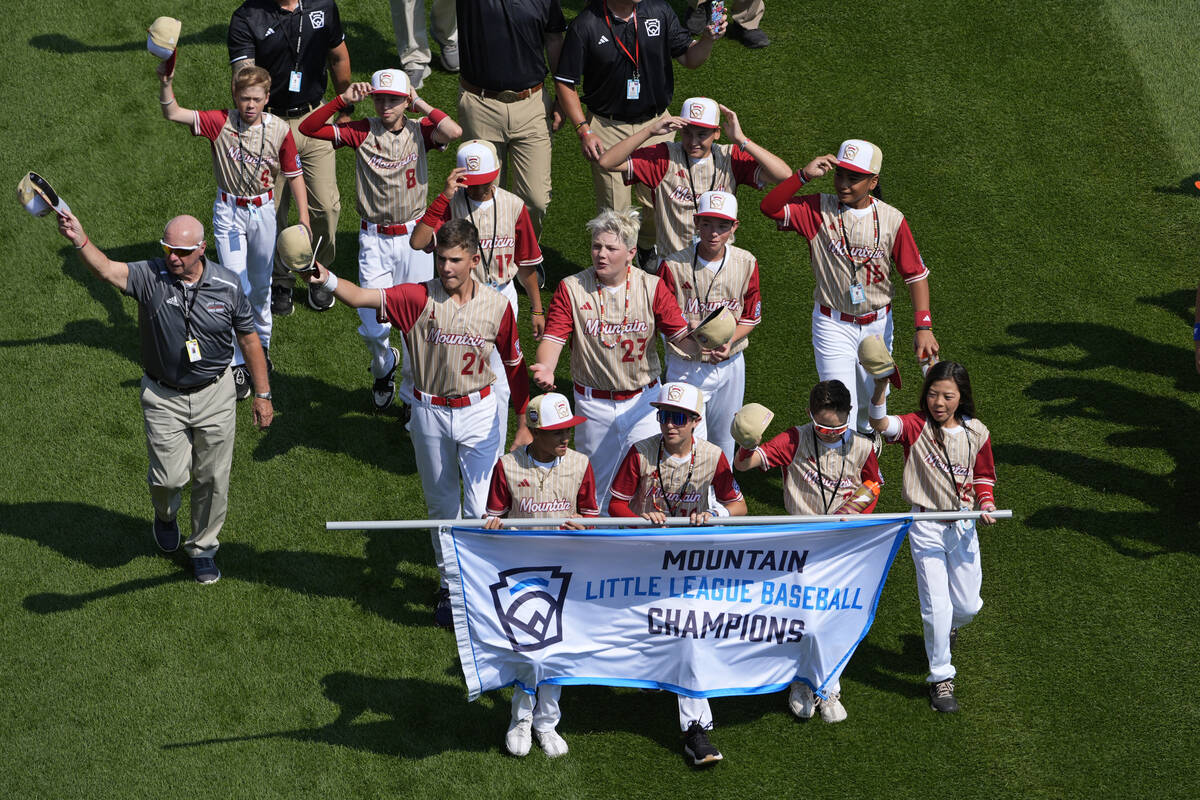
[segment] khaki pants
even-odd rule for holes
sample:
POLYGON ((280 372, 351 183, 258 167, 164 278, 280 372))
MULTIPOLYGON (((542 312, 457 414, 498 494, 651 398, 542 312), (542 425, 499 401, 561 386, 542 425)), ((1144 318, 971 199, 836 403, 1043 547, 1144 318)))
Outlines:
POLYGON ((500 185, 510 184, 509 189, 526 203, 536 234, 540 237, 544 217, 551 198, 551 134, 549 117, 551 110, 547 91, 538 91, 525 99, 510 103, 482 97, 460 89, 458 104, 458 120, 463 129, 463 140, 478 139, 489 141, 495 146, 501 165, 500 185))
MULTIPOLYGON (((654 246, 656 239, 656 227, 653 208, 652 189, 638 183, 632 188, 624 183, 624 172, 608 172, 592 162, 591 166, 597 209, 610 208, 620 211, 632 207, 632 194, 635 193, 642 208, 638 247, 647 248, 654 246)), ((657 120, 650 120, 643 123, 625 123, 593 113, 589 115, 589 127, 607 149, 640 130, 653 124, 657 120)), ((647 147, 673 140, 673 135, 650 137, 642 146, 647 147)))
MULTIPOLYGON (((389 0, 396 43, 402 69, 411 75, 413 71, 421 70, 421 81, 431 73, 430 65, 432 59, 427 34, 425 0, 389 0)), ((455 0, 432 0, 432 25, 434 37, 442 47, 457 46, 457 24, 455 0)))
POLYGON ((149 459, 148 482, 156 516, 163 521, 174 520, 180 508, 183 488, 191 478, 191 535, 183 545, 189 557, 212 557, 219 547, 218 536, 226 517, 236 418, 234 380, 227 369, 221 379, 211 386, 190 394, 183 394, 162 386, 145 375, 141 382, 141 399, 149 459))
MULTIPOLYGON (((299 153, 307 193, 313 241, 321 236, 322 244, 317 253, 317 260, 332 270, 336 253, 335 239, 341 206, 337 182, 335 153, 332 142, 305 136, 297 130, 305 117, 286 118, 299 153)), ((277 229, 281 231, 288 226, 291 195, 286 179, 281 179, 277 193, 277 229)), ((295 283, 295 275, 276 260, 274 264, 272 285, 292 288, 295 283)))
MULTIPOLYGON (((736 23, 746 29, 755 29, 759 28, 764 14, 765 8, 764 0, 732 0, 726 4, 729 21, 736 23)), ((689 5, 696 9, 702 0, 689 0, 689 5)))

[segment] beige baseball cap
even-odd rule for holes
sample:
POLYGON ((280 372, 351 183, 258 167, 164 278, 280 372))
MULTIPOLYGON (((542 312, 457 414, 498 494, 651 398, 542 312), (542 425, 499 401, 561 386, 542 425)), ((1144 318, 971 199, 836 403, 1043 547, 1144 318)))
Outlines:
POLYGON ((719 107, 715 100, 703 97, 693 97, 685 100, 681 110, 681 116, 688 124, 710 129, 719 129, 719 107))
POLYGON ((695 216, 713 217, 733 221, 737 221, 738 207, 737 197, 732 194, 722 191, 709 191, 701 194, 697 202, 695 216))
POLYGON ((710 350, 721 348, 733 338, 737 325, 735 317, 727 307, 723 306, 710 313, 693 332, 692 336, 699 341, 704 348, 710 350))
POLYGON ((843 142, 839 148, 837 166, 856 172, 867 174, 880 174, 882 159, 882 152, 877 146, 867 141, 858 139, 851 139, 843 142))
POLYGON ((181 22, 173 18, 163 16, 156 18, 148 29, 147 48, 150 53, 161 59, 167 59, 176 52, 181 32, 181 22))
POLYGON ((372 75, 371 84, 373 94, 391 95, 409 97, 411 93, 408 76, 404 71, 399 69, 390 68, 377 71, 372 75))
POLYGON ((280 232, 277 238, 276 252, 281 262, 289 269, 296 272, 307 272, 313 267, 314 257, 314 249, 310 232, 303 224, 297 224, 286 228, 280 232))
POLYGON ((573 427, 587 421, 585 417, 577 415, 573 415, 567 398, 562 394, 551 392, 530 399, 525 415, 528 426, 531 430, 557 430, 573 427))
POLYGON ((496 178, 499 173, 500 167, 497 154, 494 145, 486 140, 472 139, 461 144, 457 151, 456 166, 467 170, 466 181, 468 185, 486 185, 496 178))
POLYGON ((668 382, 661 385, 658 399, 650 402, 652 406, 659 408, 673 408, 678 409, 702 416, 704 407, 704 398, 700 389, 690 384, 682 382, 668 382))
POLYGON ((28 213, 36 217, 47 216, 51 211, 64 215, 70 213, 70 209, 46 180, 36 173, 30 171, 18 182, 17 193, 18 200, 28 213))

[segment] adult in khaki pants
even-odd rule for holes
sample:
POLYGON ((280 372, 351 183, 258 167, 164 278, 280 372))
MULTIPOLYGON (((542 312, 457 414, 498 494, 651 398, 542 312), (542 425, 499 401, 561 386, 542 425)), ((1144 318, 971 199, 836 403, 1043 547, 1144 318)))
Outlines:
POLYGON ((86 267, 95 275, 139 302, 142 365, 141 398, 149 459, 148 481, 155 514, 153 536, 164 553, 178 550, 181 538, 176 516, 181 504, 182 490, 191 477, 191 535, 184 544, 197 582, 208 584, 220 578, 214 559, 226 513, 235 428, 235 387, 229 367, 235 334, 254 382, 253 420, 260 427, 269 426, 273 415, 266 363, 249 304, 235 273, 205 259, 204 226, 192 216, 177 216, 166 225, 160 242, 166 257, 130 263, 111 261, 90 239, 72 213, 59 211, 59 232, 73 243, 86 267))
MULTIPOLYGON (((555 76, 559 104, 580 138, 582 154, 591 163, 598 211, 606 207, 622 210, 631 206, 631 193, 619 174, 610 173, 596 164, 608 147, 629 137, 650 122, 663 116, 672 99, 674 86, 672 58, 688 69, 696 69, 708 58, 715 40, 725 33, 724 20, 705 28, 699 40, 693 40, 665 0, 613 0, 591 3, 570 23, 555 76)), ((649 258, 656 239, 653 214, 643 214, 638 240, 639 258, 644 268, 653 269, 649 258)), ((650 206, 649 192, 638 194, 643 205, 650 206)), ((670 137, 660 137, 646 143, 655 144, 670 137)))
POLYGON ((556 69, 566 27, 559 0, 534 0, 520 4, 505 0, 457 0, 461 69, 458 120, 464 131, 464 139, 480 139, 493 143, 502 167, 500 182, 526 203, 535 232, 540 237, 543 221, 551 196, 551 137, 559 122, 553 102, 543 87, 549 61, 550 70, 556 69))

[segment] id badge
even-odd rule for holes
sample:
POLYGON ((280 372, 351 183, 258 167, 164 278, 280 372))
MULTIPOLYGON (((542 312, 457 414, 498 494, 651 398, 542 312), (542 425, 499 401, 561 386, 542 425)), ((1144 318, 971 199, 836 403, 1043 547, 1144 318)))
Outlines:
POLYGON ((185 341, 185 344, 188 356, 190 362, 195 363, 200 361, 202 357, 199 346, 198 340, 193 338, 185 341))
POLYGON ((299 70, 294 70, 290 73, 289 82, 289 92, 299 92, 301 88, 302 74, 299 70))
POLYGON ((640 79, 636 78, 627 79, 627 99, 632 100, 637 100, 640 96, 640 79))
POLYGON ((848 293, 849 301, 851 305, 859 305, 865 303, 866 300, 864 287, 859 283, 855 282, 850 285, 848 293))

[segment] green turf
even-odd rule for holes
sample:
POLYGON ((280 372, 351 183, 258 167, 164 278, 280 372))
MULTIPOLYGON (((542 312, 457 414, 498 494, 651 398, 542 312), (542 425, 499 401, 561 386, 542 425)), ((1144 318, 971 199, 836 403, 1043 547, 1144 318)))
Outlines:
MULTIPOLYGON (((770 1, 764 26, 774 43, 762 52, 723 42, 700 71, 677 70, 676 98, 709 94, 739 111, 747 134, 797 166, 854 135, 882 145, 886 198, 906 213, 930 270, 936 331, 945 353, 972 368, 980 417, 993 429, 1000 503, 1018 516, 982 534, 985 609, 958 641, 960 716, 936 718, 923 697, 924 657, 911 563, 898 557, 872 630, 844 674, 845 724, 795 723, 779 695, 714 701, 724 764, 700 774, 681 764, 672 697, 592 687, 564 691, 565 760, 502 755, 508 696, 497 692, 468 705, 451 638, 429 624, 435 570, 425 534, 325 533, 324 520, 425 516, 409 442, 393 418, 370 415, 364 351, 344 306, 320 316, 301 308, 276 326, 276 425, 256 433, 243 408, 217 586, 193 585, 179 560, 156 555, 151 541, 137 381, 136 305, 90 278, 48 221, 32 219, 11 202, 0 207, 0 354, 0 740, 4 797, 768 797, 1196 797, 1196 683, 1200 402, 1190 343, 1200 151, 1196 130, 1195 12, 1190 3, 1152 2, 962 4, 929 0, 844 5, 770 1)), ((8 181, 31 168, 51 178, 99 246, 121 260, 153 256, 164 219, 184 211, 209 220, 213 189, 206 144, 160 119, 144 28, 160 12, 185 19, 177 95, 190 108, 226 103, 224 28, 234 2, 167 8, 126 0, 7 5, 3 121, 8 181)), ((760 258, 765 316, 748 352, 748 396, 797 421, 814 374, 808 331, 812 281, 803 244, 756 214, 758 194, 744 189, 739 243, 760 258)), ((591 184, 571 134, 556 139, 554 194, 543 243, 553 277, 576 271, 586 260, 591 184)), ((341 2, 356 79, 397 62, 386 3, 341 2)), ((355 275, 352 157, 338 156, 343 207, 337 271, 355 275)), ((777 476, 746 479, 752 514, 781 512, 777 476)), ((884 510, 899 510, 900 453, 886 450, 884 510)), ((435 72, 424 96, 453 114, 455 78, 435 72)), ((896 310, 901 368, 915 376, 903 291, 896 310)), ((448 170, 448 155, 432 156, 434 191, 448 170)), ((913 377, 891 407, 913 406, 913 377)))

